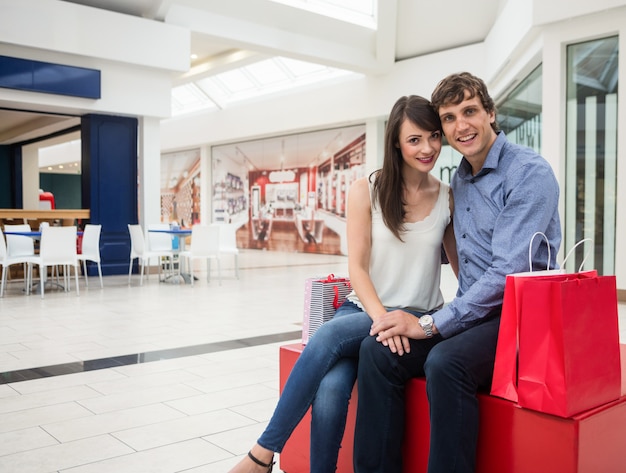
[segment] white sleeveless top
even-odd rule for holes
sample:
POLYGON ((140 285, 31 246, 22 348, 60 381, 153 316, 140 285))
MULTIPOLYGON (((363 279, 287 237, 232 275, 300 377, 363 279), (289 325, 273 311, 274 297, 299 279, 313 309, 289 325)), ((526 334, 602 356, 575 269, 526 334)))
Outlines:
MULTIPOLYGON (((381 211, 372 196, 372 185, 370 181, 370 195, 372 218, 372 244, 370 262, 370 276, 376 291, 383 305, 388 308, 409 308, 425 312, 441 307, 444 301, 440 288, 441 266, 441 245, 445 229, 450 222, 449 193, 449 186, 441 181, 438 199, 430 214, 421 221, 413 223, 404 223, 405 231, 400 233, 403 241, 397 239, 384 223, 381 211)), ((363 308, 354 291, 347 297, 350 301, 363 308)))

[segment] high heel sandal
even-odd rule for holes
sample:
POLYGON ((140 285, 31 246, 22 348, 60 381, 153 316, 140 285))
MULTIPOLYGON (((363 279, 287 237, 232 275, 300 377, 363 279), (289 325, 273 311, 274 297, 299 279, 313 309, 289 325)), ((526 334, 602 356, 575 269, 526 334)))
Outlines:
POLYGON ((269 462, 271 463, 265 463, 256 458, 249 450, 248 455, 248 457, 257 464, 265 468, 268 468, 266 473, 271 473, 273 469, 273 465, 275 464, 272 457, 272 461, 269 462))

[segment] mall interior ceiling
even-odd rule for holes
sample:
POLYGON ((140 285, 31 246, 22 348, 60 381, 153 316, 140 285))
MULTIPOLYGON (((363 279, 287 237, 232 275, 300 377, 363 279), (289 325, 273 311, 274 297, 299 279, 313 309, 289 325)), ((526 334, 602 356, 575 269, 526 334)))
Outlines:
MULTIPOLYGON (((365 33, 364 27, 350 26, 341 21, 292 7, 284 3, 307 3, 300 0, 232 0, 228 2, 221 0, 54 0, 140 17, 157 22, 170 22, 191 28, 191 51, 196 59, 190 59, 190 70, 173 80, 173 87, 195 79, 200 74, 223 72, 229 67, 238 67, 242 64, 232 58, 245 57, 247 61, 275 56, 287 57, 370 74, 380 73, 393 62, 451 48, 475 43, 484 40, 507 0, 483 0, 479 8, 468 8, 466 0, 446 0, 444 15, 440 3, 433 0, 371 0, 378 27, 365 33), (336 52, 371 46, 358 39, 361 34, 372 34, 378 51, 375 60, 370 62, 354 60, 355 54, 342 55, 336 52), (312 48, 308 51, 296 50, 289 41, 276 40, 283 36, 294 33, 310 35, 311 44, 327 44, 325 48, 312 48), (208 30, 192 18, 215 18, 216 14, 226 24, 220 35, 208 30), (244 25, 255 25, 254 34, 244 25), (269 45, 284 44, 284 50, 269 45)), ((0 145, 34 139, 76 126, 79 122, 79 117, 60 115, 53 111, 4 109, 0 100, 0 145)), ((337 1, 345 6, 351 2, 337 1)))

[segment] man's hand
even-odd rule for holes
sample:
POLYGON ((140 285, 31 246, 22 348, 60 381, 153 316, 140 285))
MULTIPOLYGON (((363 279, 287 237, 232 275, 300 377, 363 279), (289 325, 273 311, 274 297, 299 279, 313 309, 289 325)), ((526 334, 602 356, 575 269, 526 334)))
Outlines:
POLYGON ((407 312, 400 310, 394 310, 387 313, 380 317, 373 323, 369 335, 376 336, 376 340, 380 342, 385 346, 389 347, 392 352, 401 355, 410 352, 409 338, 417 339, 426 338, 423 330, 419 324, 417 317, 407 312))

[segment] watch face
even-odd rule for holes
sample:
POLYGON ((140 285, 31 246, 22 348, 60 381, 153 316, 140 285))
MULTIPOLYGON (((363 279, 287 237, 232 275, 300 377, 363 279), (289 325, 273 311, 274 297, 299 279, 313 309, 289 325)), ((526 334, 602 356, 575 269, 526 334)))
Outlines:
POLYGON ((433 319, 431 315, 423 315, 423 316, 419 318, 420 325, 423 326, 428 326, 433 324, 433 319))

